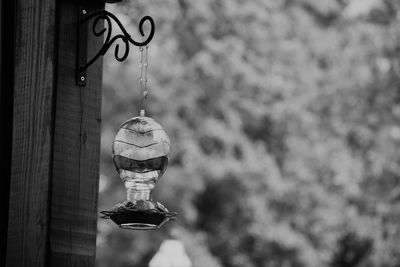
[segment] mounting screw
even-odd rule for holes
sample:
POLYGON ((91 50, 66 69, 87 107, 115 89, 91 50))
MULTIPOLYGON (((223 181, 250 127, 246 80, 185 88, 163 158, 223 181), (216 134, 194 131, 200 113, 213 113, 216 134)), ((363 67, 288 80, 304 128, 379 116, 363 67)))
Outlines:
POLYGON ((85 77, 83 76, 81 76, 80 79, 82 82, 85 81, 85 77))
POLYGON ((87 11, 84 9, 82 9, 82 14, 86 15, 87 11))

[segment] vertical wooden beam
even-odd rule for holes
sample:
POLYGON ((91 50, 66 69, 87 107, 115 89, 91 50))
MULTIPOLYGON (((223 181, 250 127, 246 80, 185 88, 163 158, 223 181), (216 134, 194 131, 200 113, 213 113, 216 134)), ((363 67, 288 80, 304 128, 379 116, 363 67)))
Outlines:
POLYGON ((40 1, 28 0, 18 0, 16 4, 16 38, 14 59, 15 63, 14 77, 13 130, 12 139, 11 176, 8 232, 7 247, 7 266, 44 266, 46 261, 46 250, 48 234, 49 186, 51 170, 52 130, 52 115, 54 84, 54 74, 55 4, 55 0, 44 0, 40 1))
MULTIPOLYGON (((12 267, 25 266, 94 266, 95 251, 100 140, 102 60, 98 61, 88 69, 87 87, 77 87, 75 77, 76 65, 79 1, 58 0, 17 0, 16 29, 13 117, 10 198, 6 266, 12 267)), ((88 54, 97 52, 103 40, 88 33, 88 54)), ((105 8, 103 3, 92 5, 88 12, 105 8)))
MULTIPOLYGON (((50 266, 94 266, 97 218, 97 200, 99 169, 101 105, 102 63, 101 58, 92 65, 87 71, 86 87, 76 86, 77 38, 78 6, 70 1, 60 1, 60 13, 59 22, 60 26, 58 46, 57 88, 54 139, 53 174, 52 187, 50 241, 51 247, 50 266)), ((88 32, 88 57, 100 50, 103 40, 88 32)), ((87 9, 87 14, 104 8, 104 4, 100 3, 87 9)))

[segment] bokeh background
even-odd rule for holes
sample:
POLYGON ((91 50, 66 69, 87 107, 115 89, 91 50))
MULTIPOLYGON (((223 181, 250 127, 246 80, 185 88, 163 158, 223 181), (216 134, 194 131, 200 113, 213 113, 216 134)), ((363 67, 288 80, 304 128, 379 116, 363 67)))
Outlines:
MULTIPOLYGON (((400 267, 400 2, 396 0, 207 0, 134 0, 107 6, 127 25, 128 31, 136 34, 138 22, 144 15, 151 15, 156 21, 156 34, 149 48, 149 96, 146 113, 162 124, 170 135, 172 150, 168 169, 156 188, 153 198, 179 214, 178 220, 168 224, 158 231, 133 231, 118 229, 111 221, 98 219, 97 267, 146 267, 163 240, 174 238, 182 241, 193 267, 375 267, 400 267)), ((104 70, 102 133, 102 154, 99 201, 99 210, 107 210, 126 198, 124 187, 114 169, 111 156, 111 145, 118 126, 127 119, 137 115, 141 96, 139 81, 140 52, 134 47, 127 61, 121 64, 113 60, 113 50, 105 57, 104 70)))

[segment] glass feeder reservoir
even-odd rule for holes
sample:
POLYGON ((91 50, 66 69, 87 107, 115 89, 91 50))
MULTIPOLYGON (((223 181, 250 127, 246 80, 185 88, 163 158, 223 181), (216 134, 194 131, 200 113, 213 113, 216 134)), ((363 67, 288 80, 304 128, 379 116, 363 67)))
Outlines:
POLYGON ((121 125, 117 133, 113 143, 113 160, 117 171, 124 184, 127 191, 127 200, 116 205, 112 211, 103 211, 103 218, 110 218, 122 228, 133 229, 156 229, 162 226, 166 222, 176 216, 176 213, 170 212, 161 204, 157 202, 153 202, 151 197, 154 187, 165 171, 168 164, 168 156, 170 149, 170 141, 167 134, 160 124, 151 118, 143 116, 138 116, 128 120, 121 125))

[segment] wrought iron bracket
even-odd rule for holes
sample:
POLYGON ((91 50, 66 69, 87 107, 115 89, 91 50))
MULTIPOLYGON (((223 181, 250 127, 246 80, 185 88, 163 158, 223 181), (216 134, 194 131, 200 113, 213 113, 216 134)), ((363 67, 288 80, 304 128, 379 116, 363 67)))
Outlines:
POLYGON ((133 39, 116 16, 110 12, 106 11, 100 11, 89 14, 89 9, 84 7, 80 7, 79 12, 78 38, 77 61, 77 85, 82 86, 86 86, 87 72, 87 68, 93 64, 100 56, 104 56, 113 43, 119 39, 123 42, 124 50, 120 54, 120 44, 116 43, 114 53, 115 60, 122 62, 128 57, 130 46, 131 44, 138 47, 144 46, 148 45, 154 36, 155 28, 154 20, 149 16, 144 16, 140 21, 138 26, 139 32, 142 37, 146 36, 143 27, 147 20, 150 24, 150 31, 144 41, 137 41, 133 39), (91 31, 96 37, 104 37, 104 42, 100 50, 88 61, 87 55, 88 57, 87 45, 89 30, 89 21, 93 19, 91 31), (112 22, 115 22, 118 26, 122 33, 113 36, 112 29, 112 22), (99 30, 98 25, 102 19, 105 23, 105 27, 99 30))

